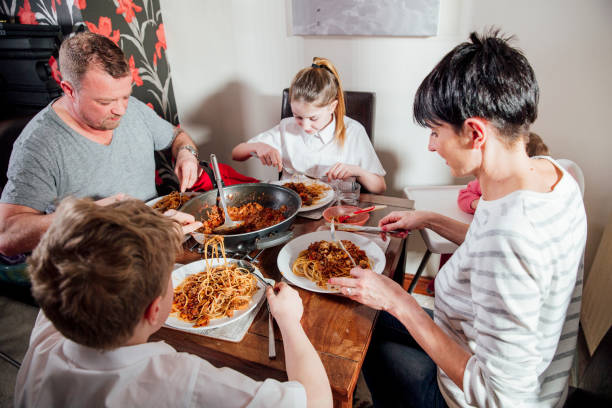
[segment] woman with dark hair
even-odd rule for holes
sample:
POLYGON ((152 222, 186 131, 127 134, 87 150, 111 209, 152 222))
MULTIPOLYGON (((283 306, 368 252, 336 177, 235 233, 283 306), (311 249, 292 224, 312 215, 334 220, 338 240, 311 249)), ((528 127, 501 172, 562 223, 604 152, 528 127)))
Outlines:
POLYGON ((483 194, 473 222, 467 225, 435 213, 423 211, 393 212, 380 221, 384 230, 432 229, 460 246, 437 275, 434 320, 419 306, 414 298, 389 278, 358 268, 351 270, 352 278, 331 279, 330 284, 341 285, 344 295, 382 311, 364 366, 364 373, 376 406, 525 406, 563 406, 576 343, 582 284, 583 254, 586 238, 586 216, 579 189, 573 178, 550 157, 529 158, 525 149, 526 136, 537 115, 538 87, 533 70, 522 53, 508 45, 508 41, 494 32, 483 36, 472 33, 469 42, 462 43, 445 56, 421 84, 415 97, 414 114, 416 122, 431 129, 429 148, 445 159, 454 176, 474 175, 480 182, 483 194))

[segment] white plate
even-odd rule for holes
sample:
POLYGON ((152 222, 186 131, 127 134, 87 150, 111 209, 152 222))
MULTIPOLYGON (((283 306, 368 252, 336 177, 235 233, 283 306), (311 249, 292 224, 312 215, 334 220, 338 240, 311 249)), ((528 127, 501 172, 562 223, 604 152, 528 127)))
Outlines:
MULTIPOLYGON (((324 289, 320 287, 314 282, 305 277, 301 277, 294 274, 292 270, 292 266, 301 251, 306 250, 311 243, 324 240, 331 241, 330 231, 317 231, 300 236, 287 243, 281 250, 277 259, 277 264, 281 273, 290 283, 307 290, 320 293, 339 293, 338 289, 324 289)), ((349 240, 361 249, 365 251, 373 266, 372 270, 380 275, 383 271, 386 263, 386 259, 383 250, 374 242, 363 236, 348 232, 342 231, 336 231, 336 238, 340 240, 349 240)))
MULTIPOLYGON (((172 314, 166 319, 165 325, 185 331, 196 333, 200 333, 206 330, 223 326, 231 323, 247 315, 252 309, 256 307, 259 302, 265 295, 264 285, 257 279, 257 286, 258 290, 254 293, 248 307, 240 310, 235 310, 232 317, 226 317, 210 320, 208 325, 201 327, 193 327, 193 323, 182 320, 172 314)), ((206 260, 201 260, 183 266, 173 271, 172 274, 173 287, 177 287, 187 276, 203 271, 206 266, 206 260)), ((223 264, 223 258, 217 258, 210 260, 213 266, 223 264)), ((255 269, 255 273, 262 277, 261 273, 254 264, 255 269)), ((228 262, 238 262, 238 260, 228 258, 228 262)))
POLYGON ((333 188, 328 184, 324 182, 318 180, 308 179, 282 179, 284 180, 271 181, 270 184, 280 185, 282 186, 287 183, 294 182, 299 182, 303 183, 307 185, 312 184, 320 185, 327 188, 327 190, 323 197, 322 197, 315 203, 309 206, 302 206, 297 212, 304 212, 314 210, 322 207, 329 203, 334 199, 335 195, 333 188))
MULTIPOLYGON (((161 197, 157 197, 146 202, 146 205, 152 207, 159 201, 166 196, 159 196, 161 197)), ((185 192, 183 194, 189 197, 190 197, 190 199, 202 193, 194 192, 185 192)))

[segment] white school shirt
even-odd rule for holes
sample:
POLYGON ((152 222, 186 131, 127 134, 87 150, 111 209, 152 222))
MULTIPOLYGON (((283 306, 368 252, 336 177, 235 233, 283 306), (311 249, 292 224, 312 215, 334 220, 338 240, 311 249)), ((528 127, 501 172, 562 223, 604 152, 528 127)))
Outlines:
POLYGON ((552 192, 516 191, 497 200, 488 201, 481 199, 463 243, 439 272, 435 284, 435 322, 454 340, 473 356, 468 360, 463 376, 463 392, 439 367, 438 380, 441 392, 450 407, 561 407, 565 401, 570 371, 575 352, 581 301, 583 257, 587 234, 586 217, 580 190, 571 175, 550 158, 541 157, 554 163, 564 174, 552 192))
POLYGON ((66 338, 54 328, 52 324, 41 311, 38 316, 30 340, 30 345, 18 374, 14 394, 15 407, 83 407, 87 406, 128 407, 306 407, 306 391, 299 382, 291 381, 283 383, 270 379, 258 382, 230 368, 216 368, 206 361, 194 355, 179 352, 163 342, 153 342, 120 348, 110 351, 101 351, 80 345, 66 338))
MULTIPOLYGON (((299 126, 294 117, 285 118, 275 127, 250 139, 247 143, 265 143, 277 149, 282 156, 283 166, 314 177, 320 178, 335 164, 339 162, 358 166, 371 173, 384 176, 386 173, 379 160, 364 127, 357 121, 345 116, 344 120, 346 129, 344 146, 340 147, 334 139, 334 135, 336 123, 335 118, 322 130, 315 134, 308 134, 299 126)), ((291 176, 283 172, 283 179, 291 176)))

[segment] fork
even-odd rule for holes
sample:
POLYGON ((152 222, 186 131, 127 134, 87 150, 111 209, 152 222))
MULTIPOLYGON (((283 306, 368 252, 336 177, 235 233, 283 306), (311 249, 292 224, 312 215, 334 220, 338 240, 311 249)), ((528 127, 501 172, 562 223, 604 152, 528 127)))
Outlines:
POLYGON ((332 221, 330 225, 330 229, 332 241, 333 241, 339 244, 340 248, 345 252, 351 261, 354 267, 357 267, 357 265, 353 258, 343 245, 342 241, 337 239, 335 235, 335 224, 333 220, 332 221))
POLYGON ((302 176, 308 179, 317 180, 317 178, 313 176, 303 173, 291 168, 285 166, 283 169, 285 171, 294 178, 298 178, 302 176))
MULTIPOLYGON (((276 357, 275 340, 273 324, 273 317, 269 305, 269 301, 265 300, 268 313, 268 318, 269 352, 269 359, 275 359, 276 357)), ((238 265, 246 269, 249 273, 253 275, 259 280, 267 286, 275 287, 257 274, 255 272, 250 263, 241 259, 238 263, 238 265)), ((253 260, 263 252, 261 250, 253 260)))

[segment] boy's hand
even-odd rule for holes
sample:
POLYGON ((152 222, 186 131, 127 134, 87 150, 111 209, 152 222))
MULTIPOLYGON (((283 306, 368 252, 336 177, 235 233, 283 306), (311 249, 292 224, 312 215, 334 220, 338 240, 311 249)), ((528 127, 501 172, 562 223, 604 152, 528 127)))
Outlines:
POLYGON ((95 201, 96 204, 102 206, 107 206, 114 203, 127 200, 129 199, 133 199, 134 198, 124 193, 117 193, 117 194, 101 199, 95 201))
POLYGON ((292 288, 284 282, 280 282, 276 284, 274 288, 268 286, 266 293, 270 308, 272 314, 281 328, 286 325, 297 322, 298 324, 303 314, 303 305, 300 297, 297 291, 292 288))
POLYGON ((165 212, 164 215, 169 217, 177 221, 181 226, 183 234, 187 234, 196 230, 202 226, 202 224, 200 221, 196 221, 193 215, 171 209, 165 212))

